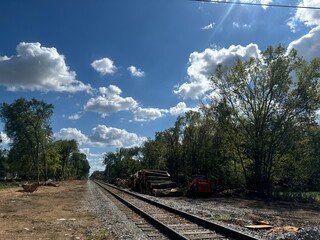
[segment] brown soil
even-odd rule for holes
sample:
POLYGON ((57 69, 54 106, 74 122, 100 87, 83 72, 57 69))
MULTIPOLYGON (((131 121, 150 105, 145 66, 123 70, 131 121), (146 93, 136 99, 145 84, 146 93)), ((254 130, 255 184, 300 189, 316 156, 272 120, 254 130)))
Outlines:
POLYGON ((84 199, 86 199, 87 187, 86 181, 68 181, 61 183, 59 187, 45 186, 40 186, 37 191, 30 193, 23 191, 22 187, 0 190, 0 239, 22 239, 26 240, 45 239, 110 239, 109 233, 102 227, 97 219, 89 212, 84 207, 84 199))

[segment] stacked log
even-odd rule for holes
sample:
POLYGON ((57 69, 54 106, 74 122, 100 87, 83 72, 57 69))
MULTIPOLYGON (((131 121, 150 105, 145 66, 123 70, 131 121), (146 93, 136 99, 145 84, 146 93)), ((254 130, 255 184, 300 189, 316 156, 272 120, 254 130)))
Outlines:
POLYGON ((171 193, 176 193, 173 195, 177 195, 178 190, 173 191, 172 189, 178 189, 177 184, 170 179, 170 175, 167 171, 155 170, 141 170, 131 176, 130 180, 131 182, 131 186, 133 190, 144 194, 156 195, 163 196, 168 196, 173 194, 171 193))

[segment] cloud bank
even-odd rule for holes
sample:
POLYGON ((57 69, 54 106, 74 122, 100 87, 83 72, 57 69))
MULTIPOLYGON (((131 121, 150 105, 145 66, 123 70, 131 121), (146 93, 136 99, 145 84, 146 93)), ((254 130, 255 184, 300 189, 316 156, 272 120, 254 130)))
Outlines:
POLYGON ((156 108, 143 108, 139 107, 133 111, 134 115, 134 120, 139 122, 143 122, 157 119, 163 117, 164 115, 167 111, 162 109, 156 108))
POLYGON ((30 43, 20 42, 16 48, 17 54, 10 57, 4 56, 0 56, 0 84, 6 86, 8 91, 29 90, 33 91, 37 90, 46 92, 50 91, 63 92, 72 92, 85 91, 89 92, 91 89, 90 85, 87 85, 76 79, 76 73, 70 70, 65 61, 65 57, 59 53, 55 47, 49 48, 43 47, 39 42, 30 43))
POLYGON ((124 147, 128 147, 140 145, 148 139, 144 137, 140 137, 136 134, 125 131, 127 130, 109 127, 105 125, 98 125, 92 129, 91 135, 87 136, 79 130, 75 128, 63 128, 58 132, 54 134, 55 140, 70 140, 75 139, 81 145, 85 144, 91 146, 103 148, 117 147, 115 148, 124 147))
POLYGON ((101 95, 94 98, 90 98, 89 100, 84 107, 85 110, 89 111, 96 112, 104 116, 108 115, 108 114, 121 111, 130 110, 137 107, 138 103, 131 97, 124 97, 120 96, 122 92, 122 90, 116 86, 115 85, 111 85, 108 87, 103 87, 99 88, 99 92, 101 95))
POLYGON ((189 66, 187 70, 188 78, 189 81, 184 83, 173 92, 185 98, 198 99, 202 97, 206 93, 212 89, 212 88, 208 79, 214 73, 218 63, 228 67, 232 66, 235 62, 238 57, 241 60, 245 61, 253 57, 260 57, 260 50, 256 44, 252 43, 244 47, 240 45, 232 45, 228 48, 216 49, 211 49, 207 48, 202 52, 194 52, 190 54, 189 59, 189 66))

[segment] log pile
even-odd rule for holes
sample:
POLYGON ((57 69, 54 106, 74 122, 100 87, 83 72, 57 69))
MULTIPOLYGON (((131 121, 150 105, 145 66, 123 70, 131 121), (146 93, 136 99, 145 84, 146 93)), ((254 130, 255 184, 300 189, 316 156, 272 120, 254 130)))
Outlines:
POLYGON ((178 189, 177 184, 170 179, 170 175, 167 171, 155 170, 141 170, 131 176, 130 180, 130 185, 133 190, 144 194, 148 194, 158 196, 173 196, 182 195, 182 192, 178 189))

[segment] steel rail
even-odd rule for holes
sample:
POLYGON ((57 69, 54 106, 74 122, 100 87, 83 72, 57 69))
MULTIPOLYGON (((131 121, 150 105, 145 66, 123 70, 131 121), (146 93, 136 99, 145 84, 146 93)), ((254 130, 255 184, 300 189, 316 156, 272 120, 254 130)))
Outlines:
MULTIPOLYGON (((102 185, 106 183, 101 184, 100 182, 96 181, 94 182, 104 189, 114 196, 117 199, 124 204, 137 213, 141 215, 149 222, 161 231, 164 232, 169 237, 173 239, 182 240, 188 240, 188 238, 186 238, 182 235, 177 232, 173 229, 166 225, 160 221, 154 218, 150 215, 134 205, 124 199, 115 193, 109 190, 102 185)), ((109 184, 105 184, 107 185, 114 188, 115 187, 109 184)), ((122 190, 120 189, 118 188, 118 190, 122 190)))
MULTIPOLYGON (((200 217, 168 206, 152 200, 142 196, 129 191, 104 182, 99 182, 95 181, 99 186, 103 187, 102 184, 104 184, 108 186, 116 189, 120 191, 124 192, 137 198, 141 200, 156 206, 170 212, 178 215, 192 222, 208 229, 212 230, 225 236, 228 237, 235 239, 244 240, 257 240, 259 239, 249 235, 219 224, 212 222, 200 217)), ((169 227, 168 226, 164 226, 164 228, 170 228, 168 231, 174 230, 169 227)), ((152 216, 148 216, 148 218, 152 218, 149 220, 152 221, 153 217, 152 216)), ((183 236, 179 234, 180 233, 174 232, 176 233, 183 237, 183 236)), ((180 239, 188 239, 186 238, 179 238, 180 239)), ((142 211, 142 212, 146 214, 146 213, 142 211)), ((174 239, 178 239, 178 238, 174 238, 174 239)))

